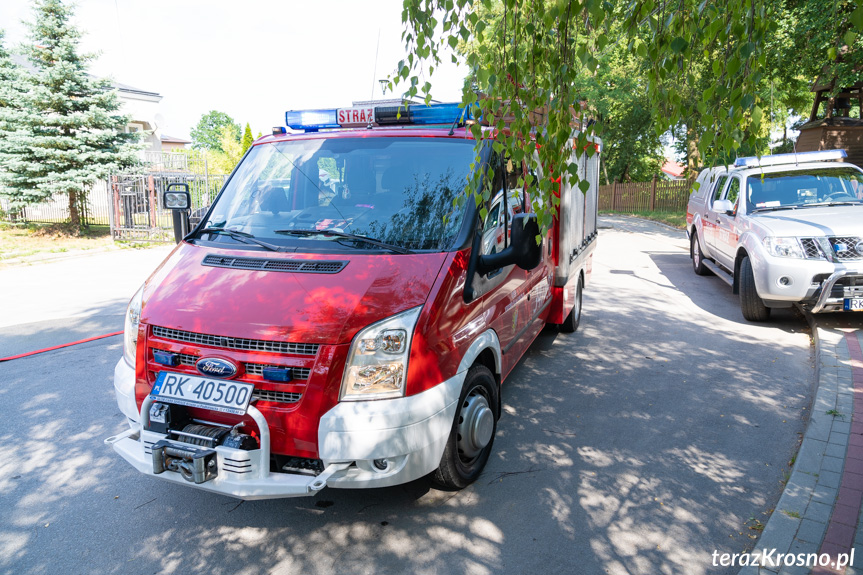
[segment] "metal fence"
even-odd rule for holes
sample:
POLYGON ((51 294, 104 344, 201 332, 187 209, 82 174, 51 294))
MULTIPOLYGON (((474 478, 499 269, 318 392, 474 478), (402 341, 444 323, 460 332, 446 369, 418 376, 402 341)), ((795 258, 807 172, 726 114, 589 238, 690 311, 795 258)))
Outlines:
MULTIPOLYGON (((143 152, 144 167, 139 174, 118 174, 98 182, 82 195, 79 207, 82 225, 106 225, 111 227, 112 237, 116 240, 155 241, 173 241, 173 227, 171 212, 161 207, 162 192, 172 183, 183 183, 189 185, 192 203, 192 218, 199 217, 216 196, 226 180, 227 175, 209 173, 205 154, 192 150, 180 152, 143 152)), ((18 223, 63 223, 69 221, 68 195, 59 194, 48 201, 31 205, 12 211, 8 200, 0 198, 0 210, 6 221, 18 223)))
POLYGON ((112 237, 116 240, 169 242, 174 240, 172 217, 171 211, 162 207, 162 194, 171 183, 183 183, 189 186, 192 203, 192 217, 200 216, 216 196, 224 183, 227 175, 208 175, 181 173, 159 173, 115 176, 109 177, 110 195, 112 199, 111 224, 112 237))
MULTIPOLYGON (((0 208, 5 216, 6 221, 17 223, 42 223, 47 224, 68 222, 70 217, 68 196, 64 194, 59 194, 45 202, 26 206, 16 210, 12 210, 7 199, 0 199, 0 208)), ((107 182, 99 181, 86 193, 83 200, 79 202, 79 208, 82 224, 87 225, 110 225, 111 202, 107 182)))
POLYGON ((692 181, 686 180, 662 181, 654 179, 650 182, 640 182, 614 183, 610 185, 599 186, 599 211, 630 213, 653 211, 662 212, 685 212, 692 186, 692 181))

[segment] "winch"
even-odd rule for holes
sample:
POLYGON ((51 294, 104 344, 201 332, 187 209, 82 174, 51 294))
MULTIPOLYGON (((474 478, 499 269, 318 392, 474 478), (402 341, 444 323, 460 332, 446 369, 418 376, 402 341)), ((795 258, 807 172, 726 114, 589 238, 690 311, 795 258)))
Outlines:
POLYGON ((218 471, 217 446, 249 451, 258 448, 258 443, 252 436, 238 432, 240 426, 230 426, 190 419, 182 407, 163 403, 154 403, 150 409, 150 423, 149 430, 169 436, 155 443, 152 448, 153 468, 155 474, 171 471, 180 473, 183 478, 190 482, 203 483, 217 477, 218 471))

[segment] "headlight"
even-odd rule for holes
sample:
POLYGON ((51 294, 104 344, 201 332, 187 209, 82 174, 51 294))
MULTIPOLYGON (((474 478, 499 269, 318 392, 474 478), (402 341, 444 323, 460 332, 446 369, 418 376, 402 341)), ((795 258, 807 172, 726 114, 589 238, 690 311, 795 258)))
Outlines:
POLYGON ((124 337, 124 358, 128 365, 135 369, 136 359, 136 351, 141 312, 143 285, 131 299, 128 305, 125 316, 124 337))
POLYGON ((350 350, 341 387, 340 399, 346 401, 400 397, 404 395, 410 348, 413 333, 422 305, 376 323, 362 330, 354 337, 350 350))
POLYGON ((803 258, 805 257, 804 253, 799 241, 796 237, 764 237, 763 244, 768 254, 778 257, 803 258))

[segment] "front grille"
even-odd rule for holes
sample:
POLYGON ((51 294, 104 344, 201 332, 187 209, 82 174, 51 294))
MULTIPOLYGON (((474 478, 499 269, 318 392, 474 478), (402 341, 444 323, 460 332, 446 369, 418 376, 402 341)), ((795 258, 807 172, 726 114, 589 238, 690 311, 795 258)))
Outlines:
POLYGON ((262 258, 228 257, 213 255, 207 255, 202 262, 202 265, 227 268, 238 269, 266 271, 334 274, 339 272, 347 265, 348 261, 317 260, 266 259, 262 258))
MULTIPOLYGON (((268 364, 248 363, 244 363, 245 372, 248 374, 258 375, 262 376, 264 367, 272 367, 276 368, 287 367, 291 367, 293 379, 302 380, 307 380, 310 375, 311 369, 298 367, 272 365, 268 364)), ((188 354, 175 354, 174 355, 178 356, 180 365, 190 366, 194 367, 200 358, 199 356, 188 354)), ((163 351, 166 353, 175 353, 166 351, 155 348, 151 348, 155 351, 163 351)))
POLYGON ((821 259, 823 256, 821 251, 817 243, 814 238, 802 238, 801 241, 805 254, 805 257, 809 259, 821 259))
POLYGON ((276 353, 313 356, 317 354, 319 348, 318 344, 295 343, 230 337, 196 333, 157 326, 152 326, 152 334, 156 337, 219 348, 252 351, 262 351, 276 353))
POLYGON ((863 258, 863 244, 860 237, 830 237, 829 241, 833 250, 834 257, 839 260, 855 260, 863 258))
POLYGON ((269 390, 255 389, 253 392, 253 398, 256 398, 261 401, 282 403, 286 403, 290 404, 299 402, 302 396, 300 393, 286 392, 269 390))

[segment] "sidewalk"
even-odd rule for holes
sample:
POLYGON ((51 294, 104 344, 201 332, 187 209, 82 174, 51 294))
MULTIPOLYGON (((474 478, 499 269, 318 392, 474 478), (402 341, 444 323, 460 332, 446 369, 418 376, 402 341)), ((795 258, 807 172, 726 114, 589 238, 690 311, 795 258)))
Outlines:
POLYGON ((863 575, 863 532, 861 510, 863 495, 863 351, 863 332, 853 328, 843 314, 827 314, 815 316, 807 314, 816 346, 817 389, 810 416, 809 424, 795 462, 792 475, 753 553, 775 549, 774 558, 780 554, 830 554, 832 565, 813 567, 809 566, 743 567, 739 575, 831 575, 836 574, 863 575), (854 550, 854 567, 835 568, 836 556, 854 550))

